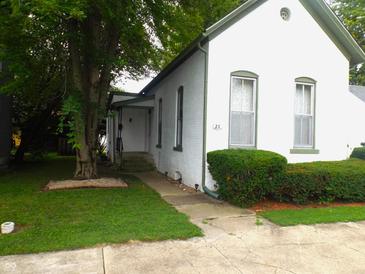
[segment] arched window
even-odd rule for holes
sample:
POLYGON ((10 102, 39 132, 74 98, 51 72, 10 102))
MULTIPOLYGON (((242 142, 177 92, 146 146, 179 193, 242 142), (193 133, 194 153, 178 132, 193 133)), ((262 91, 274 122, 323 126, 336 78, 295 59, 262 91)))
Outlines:
POLYGON ((229 143, 230 147, 256 147, 256 128, 257 106, 257 87, 258 75, 248 71, 236 71, 231 73, 230 107, 230 132, 229 143))
POLYGON ((300 77, 295 79, 296 84, 295 97, 295 116, 294 118, 295 122, 294 129, 295 127, 294 140, 294 148, 307 148, 311 149, 314 148, 314 142, 315 120, 315 97, 316 81, 311 78, 307 77, 300 77))

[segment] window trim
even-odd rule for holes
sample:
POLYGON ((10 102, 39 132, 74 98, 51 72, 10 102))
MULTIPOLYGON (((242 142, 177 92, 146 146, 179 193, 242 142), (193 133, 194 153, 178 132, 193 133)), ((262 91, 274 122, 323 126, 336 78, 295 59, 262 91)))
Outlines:
POLYGON ((156 148, 162 148, 162 101, 163 103, 162 98, 159 98, 158 103, 157 120, 157 143, 156 148))
POLYGON ((299 145, 295 144, 295 125, 296 125, 295 121, 297 114, 295 108, 295 103, 294 106, 293 117, 294 121, 293 126, 294 124, 293 133, 293 149, 289 150, 291 154, 318 154, 320 150, 316 150, 315 136, 316 130, 316 82, 314 79, 307 77, 300 77, 295 79, 294 91, 294 103, 296 99, 296 97, 295 99, 296 93, 297 85, 310 86, 311 86, 311 106, 312 116, 311 114, 312 120, 312 145, 302 145, 304 144, 299 145))
POLYGON ((257 149, 257 136, 258 114, 258 75, 252 72, 248 71, 235 71, 230 74, 230 78, 229 101, 229 118, 228 141, 228 146, 229 148, 252 149, 257 149), (231 141, 231 125, 232 121, 231 117, 232 110, 231 112, 232 104, 231 100, 232 94, 232 82, 233 78, 237 78, 245 80, 249 80, 254 81, 253 94, 254 100, 253 104, 254 108, 254 129, 253 133, 254 135, 253 139, 254 143, 252 144, 247 145, 237 144, 232 144, 231 141))
POLYGON ((231 73, 231 77, 234 76, 247 78, 251 78, 258 79, 258 75, 255 73, 249 71, 241 70, 239 71, 235 71, 231 73))
POLYGON ((184 100, 184 87, 180 86, 177 91, 176 94, 176 103, 175 124, 175 145, 173 148, 174 152, 175 151, 183 152, 183 120, 184 100), (179 117, 181 121, 181 124, 180 122, 181 127, 179 130, 179 117), (180 144, 179 142, 179 138, 181 142, 180 144))
POLYGON ((297 82, 307 84, 311 84, 316 85, 317 82, 313 79, 309 77, 299 77, 295 79, 296 84, 297 82))
POLYGON ((308 148, 293 148, 295 149, 290 149, 290 154, 320 154, 320 151, 318 149, 308 148))

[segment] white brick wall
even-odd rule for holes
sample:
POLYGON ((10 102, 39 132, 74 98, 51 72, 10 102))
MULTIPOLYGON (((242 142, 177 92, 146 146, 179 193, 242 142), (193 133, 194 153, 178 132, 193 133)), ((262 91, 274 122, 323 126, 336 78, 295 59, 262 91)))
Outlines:
POLYGON ((177 170, 182 174, 183 183, 192 187, 196 184, 201 184, 202 174, 202 155, 203 133, 203 107, 204 85, 204 56, 202 52, 198 51, 194 54, 154 88, 152 92, 155 94, 155 103, 153 125, 152 130, 151 149, 157 169, 163 173, 168 172, 168 175, 172 177, 177 170), (174 151, 175 141, 176 121, 176 101, 177 91, 180 86, 184 86, 183 117, 183 152, 174 151), (162 141, 162 148, 156 148, 157 140, 157 128, 158 102, 161 97, 163 101, 162 141))

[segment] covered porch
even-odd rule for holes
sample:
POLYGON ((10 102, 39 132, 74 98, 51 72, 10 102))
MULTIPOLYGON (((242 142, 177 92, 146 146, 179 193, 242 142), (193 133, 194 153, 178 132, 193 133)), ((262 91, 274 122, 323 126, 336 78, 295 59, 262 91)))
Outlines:
POLYGON ((127 159, 144 159, 146 162, 153 163, 152 155, 150 155, 151 149, 152 124, 154 108, 154 96, 142 96, 137 94, 127 93, 122 93, 120 94, 114 94, 111 99, 110 106, 110 113, 107 122, 107 133, 108 137, 107 150, 108 157, 113 163, 120 164, 127 159))

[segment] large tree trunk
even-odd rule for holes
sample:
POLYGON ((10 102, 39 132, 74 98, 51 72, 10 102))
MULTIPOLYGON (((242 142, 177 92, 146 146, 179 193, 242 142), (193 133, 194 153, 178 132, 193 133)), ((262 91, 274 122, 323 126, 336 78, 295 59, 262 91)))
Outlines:
POLYGON ((88 147, 90 146, 84 145, 86 146, 81 146, 80 149, 76 149, 76 168, 75 172, 74 177, 78 179, 86 179, 97 178, 96 154, 96 153, 95 149, 88 147))
POLYGON ((72 66, 73 83, 75 90, 81 93, 83 100, 83 113, 78 117, 79 125, 76 125, 78 132, 77 137, 79 146, 76 152, 76 166, 75 177, 84 179, 97 177, 97 167, 96 163, 97 157, 97 146, 98 130, 100 115, 104 114, 102 110, 106 107, 107 93, 110 86, 112 66, 111 62, 116 56, 120 34, 114 25, 101 22, 101 15, 94 9, 82 23, 78 22, 72 21, 70 26, 72 30, 78 29, 82 33, 87 42, 85 47, 72 37, 69 42, 71 62, 72 66), (102 52, 103 54, 102 62, 97 56, 102 52))
POLYGON ((80 125, 83 129, 80 133, 78 137, 79 148, 76 149, 76 168, 74 176, 79 179, 89 179, 97 177, 97 166, 96 162, 97 152, 98 121, 98 117, 96 109, 89 108, 87 114, 87 121, 80 125))

